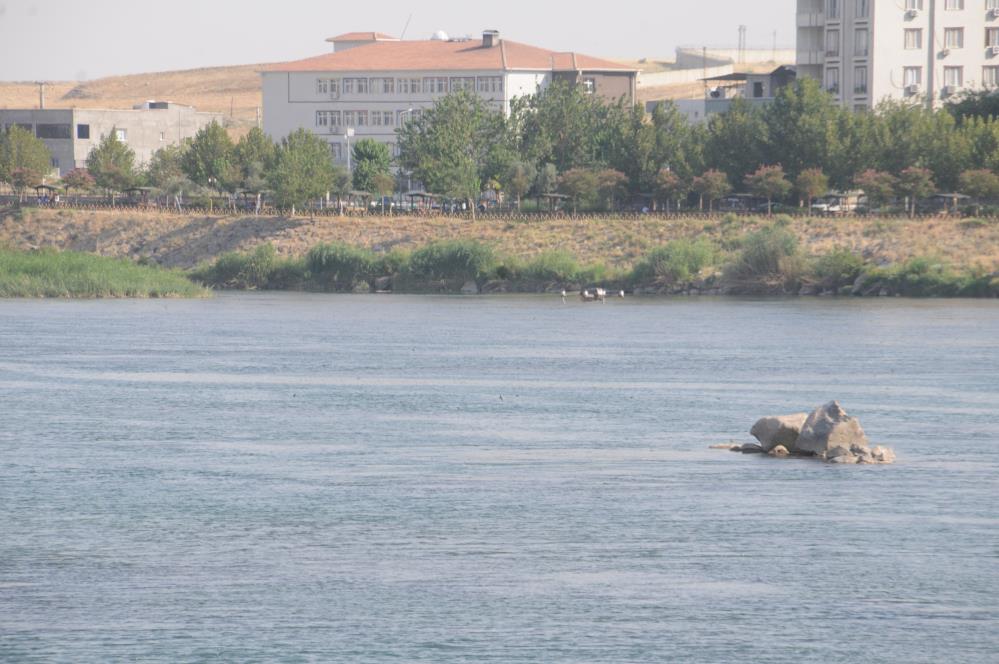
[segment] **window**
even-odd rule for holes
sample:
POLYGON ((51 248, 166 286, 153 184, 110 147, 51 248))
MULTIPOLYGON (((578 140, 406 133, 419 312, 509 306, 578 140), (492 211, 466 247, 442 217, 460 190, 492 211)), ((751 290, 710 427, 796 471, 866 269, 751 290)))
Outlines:
POLYGON ((999 9, 999 0, 986 0, 986 10, 990 10, 999 9))
POLYGON ((905 67, 903 73, 903 82, 905 87, 918 86, 922 84, 922 67, 905 67))
POLYGON ((999 46, 999 28, 986 28, 986 47, 990 47, 999 46))
POLYGON ((356 111, 356 126, 366 126, 368 123, 368 111, 356 111))
POLYGON ((348 94, 367 94, 369 90, 369 83, 368 79, 364 78, 350 79, 352 78, 343 78, 343 93, 348 94))
POLYGON ((905 0, 905 9, 910 10, 923 10, 923 0, 905 0))
POLYGON ((764 86, 763 82, 758 81, 753 83, 753 98, 760 98, 764 97, 764 86))
POLYGON ((84 140, 89 140, 90 136, 90 128, 89 124, 77 124, 77 138, 84 140))
POLYGON ((393 126, 394 122, 394 114, 391 110, 382 112, 383 118, 383 124, 386 126, 393 126))
POLYGON ((503 77, 479 77, 477 80, 477 88, 479 93, 503 93, 503 77))
POLYGON ((344 94, 354 94, 354 79, 344 78, 342 84, 342 90, 344 94))
POLYGON ((839 93, 839 68, 828 68, 826 71, 826 88, 830 93, 837 94, 839 93))
POLYGON ((828 18, 832 19, 836 19, 840 18, 840 4, 839 0, 826 0, 826 13, 828 18))
POLYGON ((343 111, 342 115, 343 119, 343 125, 346 127, 354 127, 356 124, 356 115, 355 111, 343 111))
POLYGON ((58 158, 54 157, 52 157, 50 161, 50 163, 53 169, 59 169, 60 167, 60 162, 58 158))
POLYGON ((957 66, 952 67, 944 67, 944 85, 947 87, 953 87, 955 88, 963 86, 963 67, 957 66))
POLYGON ((867 18, 869 15, 869 0, 856 0, 855 7, 855 18, 867 18))
POLYGON ((452 92, 463 91, 461 90, 474 91, 476 78, 472 77, 456 77, 450 79, 450 88, 452 92))
POLYGON ((865 104, 855 104, 853 108, 853 109, 855 113, 860 113, 865 112, 868 110, 868 106, 865 104))
POLYGON ((368 79, 356 79, 356 94, 367 94, 369 91, 368 79))
POLYGON ((373 112, 371 116, 371 122, 372 126, 382 126, 382 117, 383 117, 381 112, 373 112))
POLYGON ((868 68, 865 66, 859 66, 854 68, 854 94, 859 95, 866 95, 868 92, 868 68))
POLYGON ((869 32, 867 28, 863 28, 855 30, 855 44, 854 55, 858 57, 867 57, 869 54, 869 32))
POLYGON ((334 128, 340 125, 340 111, 317 111, 316 116, 316 127, 327 127, 334 128))
POLYGON ((37 124, 35 128, 35 134, 38 139, 72 139, 72 126, 68 124, 64 125, 60 124, 37 124))
POLYGON ((160 132, 159 138, 160 142, 164 142, 165 140, 165 132, 160 132))
POLYGON ((959 49, 964 47, 964 28, 945 28, 944 43, 946 49, 959 49))
POLYGON ((424 88, 424 92, 431 94, 448 94, 448 78, 442 77, 436 77, 434 78, 426 78, 423 80, 424 88))
POLYGON ((922 29, 905 29, 905 49, 914 50, 922 49, 922 29))
POLYGON ((398 79, 397 84, 398 92, 402 94, 419 94, 421 91, 421 79, 398 79))
POLYGON ((344 146, 339 143, 330 143, 331 152, 332 156, 335 161, 343 161, 344 150, 344 146))
POLYGON ((374 94, 394 94, 395 90, 395 78, 376 78, 371 80, 370 90, 374 94))
POLYGON ((999 85, 999 66, 983 66, 983 75, 982 79, 983 87, 993 88, 999 85))
POLYGON ((596 91, 596 80, 593 78, 585 78, 582 82, 583 89, 586 94, 594 94, 596 91))
POLYGON ((945 0, 945 10, 953 11, 954 10, 964 10, 964 0, 945 0))
POLYGON ((316 91, 317 95, 325 95, 329 94, 329 79, 317 79, 316 84, 316 91))
POLYGON ((839 45, 840 41, 840 30, 828 30, 826 34, 826 55, 832 57, 838 57, 840 53, 840 49, 839 45))
POLYGON ((116 128, 115 133, 117 140, 123 142, 127 141, 127 130, 125 129, 116 128))

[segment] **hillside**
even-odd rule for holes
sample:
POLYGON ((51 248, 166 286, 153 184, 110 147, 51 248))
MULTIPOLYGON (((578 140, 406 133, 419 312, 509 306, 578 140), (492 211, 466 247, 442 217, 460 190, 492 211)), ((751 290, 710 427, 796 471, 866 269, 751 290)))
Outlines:
MULTIPOLYGON (((131 108, 136 104, 151 99, 169 101, 193 106, 199 110, 223 113, 232 120, 234 128, 248 128, 256 125, 257 109, 262 105, 259 72, 264 65, 244 65, 108 77, 85 82, 53 82, 46 85, 46 108, 131 108)), ((0 108, 38 108, 38 86, 32 82, 0 82, 0 108)))
MULTIPOLYGON (((612 267, 629 267, 650 249, 674 239, 705 237, 724 247, 735 247, 746 232, 768 223, 765 219, 591 219, 526 222, 486 219, 368 217, 364 218, 199 217, 147 212, 97 212, 62 210, 26 210, 19 214, 0 210, 0 244, 23 250, 44 247, 150 260, 163 266, 189 268, 229 251, 244 251, 269 241, 281 256, 301 256, 319 242, 338 241, 375 250, 412 249, 436 240, 459 238, 475 239, 491 244, 504 253, 527 259, 549 250, 567 250, 586 263, 603 262, 612 267)), ((821 254, 843 247, 876 264, 896 263, 917 256, 934 255, 956 266, 975 266, 987 272, 999 271, 999 223, 967 221, 952 218, 908 219, 826 218, 795 218, 790 225, 808 253, 821 254)))

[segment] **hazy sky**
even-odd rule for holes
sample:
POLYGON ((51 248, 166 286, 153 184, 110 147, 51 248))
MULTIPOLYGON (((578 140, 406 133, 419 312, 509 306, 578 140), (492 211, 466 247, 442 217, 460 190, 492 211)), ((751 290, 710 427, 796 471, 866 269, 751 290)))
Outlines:
POLYGON ((506 38, 556 50, 571 50, 602 57, 669 58, 677 45, 736 46, 739 24, 747 25, 749 45, 771 46, 775 29, 780 46, 794 45, 794 0, 619 0, 612 2, 509 0, 502 2, 426 0, 285 0, 281 2, 215 0, 0 0, 0 80, 63 80, 90 79, 110 75, 232 64, 250 64, 298 59, 328 51, 324 38, 350 31, 379 31, 399 36, 412 14, 406 38, 426 38, 440 28, 452 35, 478 34, 485 28, 499 29, 506 38))

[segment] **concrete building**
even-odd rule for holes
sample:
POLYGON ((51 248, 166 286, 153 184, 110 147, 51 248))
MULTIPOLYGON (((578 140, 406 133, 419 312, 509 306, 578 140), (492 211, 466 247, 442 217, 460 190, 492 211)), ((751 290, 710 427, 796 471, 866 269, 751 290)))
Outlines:
POLYGON ((395 154, 396 128, 432 106, 441 97, 460 89, 476 93, 495 109, 508 112, 513 98, 530 95, 556 81, 567 81, 584 86, 587 91, 613 101, 622 98, 634 104, 638 71, 620 64, 575 53, 559 53, 502 39, 497 31, 485 31, 480 39, 450 39, 443 32, 426 41, 404 41, 378 33, 351 33, 332 38, 334 52, 308 59, 274 66, 263 72, 263 130, 276 141, 303 127, 324 137, 330 144, 334 159, 342 164, 348 161, 348 144, 364 137, 390 144, 395 154))
POLYGON ((992 88, 999 84, 999 0, 797 0, 797 67, 799 75, 815 78, 844 105, 859 110, 869 109, 886 99, 903 100, 933 106, 964 90, 992 88))
POLYGON ((88 155, 101 139, 112 131, 135 152, 137 165, 146 164, 157 150, 193 137, 201 128, 213 122, 223 123, 222 114, 197 112, 194 108, 171 103, 150 101, 141 104, 130 110, 80 109, 0 109, 0 127, 19 126, 31 132, 45 143, 52 156, 52 166, 62 175, 75 168, 85 167, 88 155))
MULTIPOLYGON (((727 112, 735 99, 744 99, 752 105, 764 105, 772 102, 780 90, 796 80, 795 67, 781 66, 768 73, 733 73, 701 79, 705 85, 704 97, 700 99, 685 99, 673 101, 678 111, 685 116, 690 123, 697 124, 707 121, 712 115, 727 112)), ((646 104, 647 111, 651 113, 661 101, 653 101, 646 104)))

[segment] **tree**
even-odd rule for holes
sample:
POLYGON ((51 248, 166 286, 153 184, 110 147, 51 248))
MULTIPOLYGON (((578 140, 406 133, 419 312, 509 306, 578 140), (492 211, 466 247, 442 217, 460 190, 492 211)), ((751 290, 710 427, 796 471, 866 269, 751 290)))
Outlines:
POLYGON ((976 200, 976 214, 980 214, 982 200, 992 200, 999 197, 999 176, 987 169, 977 169, 964 171, 959 178, 959 191, 972 197, 976 200))
POLYGON ((266 173, 273 167, 276 150, 276 145, 260 128, 254 127, 237 142, 233 150, 234 161, 239 175, 239 186, 247 191, 259 192, 266 187, 266 173))
POLYGON ((705 158, 712 170, 720 170, 726 174, 731 184, 741 183, 746 176, 754 171, 763 163, 773 163, 766 152, 768 127, 758 109, 749 105, 745 100, 736 98, 726 113, 711 116, 707 124, 704 149, 705 158))
POLYGON ((181 144, 166 146, 153 153, 145 172, 147 183, 151 186, 158 189, 166 189, 170 183, 183 179, 184 175, 182 164, 186 145, 181 144))
MULTIPOLYGON (((375 178, 381 175, 389 175, 391 167, 391 156, 387 145, 369 138, 358 140, 354 145, 352 151, 354 169, 353 176, 353 185, 355 189, 372 193, 377 193, 375 189, 375 178)), ((390 194, 394 187, 394 183, 389 189, 390 194)))
POLYGON ((700 176, 694 178, 692 185, 692 189, 700 195, 700 207, 703 211, 703 204, 705 199, 707 199, 709 212, 713 210, 713 202, 731 192, 732 188, 725 173, 712 169, 707 171, 700 176))
POLYGON ((755 172, 745 177, 745 183, 750 193, 767 199, 767 206, 768 216, 772 214, 772 203, 775 198, 780 199, 786 197, 792 189, 791 183, 786 179, 783 167, 779 165, 762 166, 755 172))
POLYGON ((375 174, 370 183, 371 187, 369 191, 377 196, 384 213, 385 207, 384 197, 391 195, 395 189, 396 180, 389 172, 385 172, 375 174))
POLYGON ((915 215, 916 203, 918 199, 926 197, 934 191, 935 185, 932 174, 928 169, 916 167, 910 167, 901 172, 898 179, 897 190, 900 195, 906 196, 909 202, 909 213, 910 217, 915 215))
POLYGON ((50 154, 44 143, 29 131, 17 126, 12 126, 0 135, 0 182, 9 183, 23 200, 23 192, 27 187, 34 186, 42 182, 46 173, 52 169, 50 154))
POLYGON ((77 168, 70 171, 62 177, 62 183, 68 196, 71 190, 85 191, 91 189, 95 184, 95 180, 86 168, 77 168))
POLYGON ((600 181, 598 174, 591 169, 575 168, 567 171, 559 177, 559 189, 571 198, 573 203, 573 214, 576 214, 580 203, 587 207, 592 206, 597 197, 600 181))
POLYGON ((612 169, 602 169, 596 172, 597 184, 597 190, 601 198, 606 209, 611 210, 615 208, 616 201, 620 195, 627 191, 628 177, 622 172, 612 169))
POLYGON ((597 95, 587 95, 582 87, 569 82, 555 82, 542 91, 519 100, 511 106, 511 119, 514 126, 519 128, 521 154, 534 163, 553 163, 558 171, 563 173, 571 169, 597 165, 601 151, 601 141, 606 138, 609 128, 606 122, 607 109, 597 95))
POLYGON ((893 197, 898 183, 897 178, 886 172, 869 169, 856 176, 854 182, 855 186, 865 192, 869 204, 873 206, 879 206, 887 204, 893 197))
POLYGON ((840 124, 839 119, 850 112, 838 104, 831 95, 822 89, 818 81, 807 77, 801 77, 794 83, 781 88, 774 100, 762 113, 766 127, 766 163, 780 163, 794 179, 805 169, 835 166, 832 162, 833 155, 839 154, 838 143, 848 136, 843 133, 849 126, 840 124))
POLYGON ((335 172, 329 145, 318 136, 304 129, 299 129, 283 139, 275 154, 275 165, 270 174, 270 185, 273 190, 275 199, 279 206, 290 208, 293 215, 296 206, 303 205, 312 199, 320 198, 333 189, 335 172))
POLYGON ((531 163, 520 161, 515 161, 508 168, 504 178, 501 181, 504 190, 515 198, 518 210, 520 209, 522 197, 528 193, 537 178, 537 170, 531 163))
POLYGON ((91 151, 86 162, 88 171, 93 177, 96 185, 108 192, 114 205, 114 198, 115 192, 121 192, 133 185, 136 179, 134 161, 135 163, 135 152, 123 142, 118 139, 116 129, 112 128, 91 151))
POLYGON ((666 168, 662 168, 657 176, 656 183, 656 191, 657 197, 666 202, 666 212, 669 213, 670 209, 670 201, 679 201, 685 198, 690 189, 688 185, 674 172, 666 168))
POLYGON ((240 181, 240 176, 235 159, 234 145, 226 130, 215 121, 198 131, 183 155, 182 162, 183 171, 193 183, 219 191, 235 191, 240 181))
POLYGON ((430 109, 398 130, 400 157, 400 163, 431 192, 467 201, 474 217, 475 204, 484 183, 498 175, 492 172, 504 161, 497 157, 507 150, 505 144, 509 139, 501 112, 489 109, 481 98, 467 91, 460 91, 442 98, 430 109))
POLYGON ((537 178, 535 185, 535 190, 538 197, 538 208, 541 208, 540 200, 541 196, 554 193, 558 189, 559 183, 559 176, 558 171, 555 165, 551 163, 545 163, 538 169, 537 178))
POLYGON ((828 191, 829 185, 829 179, 820 168, 811 168, 803 171, 799 174, 795 181, 795 188, 801 197, 806 201, 809 214, 812 212, 812 205, 814 198, 823 195, 828 191))

